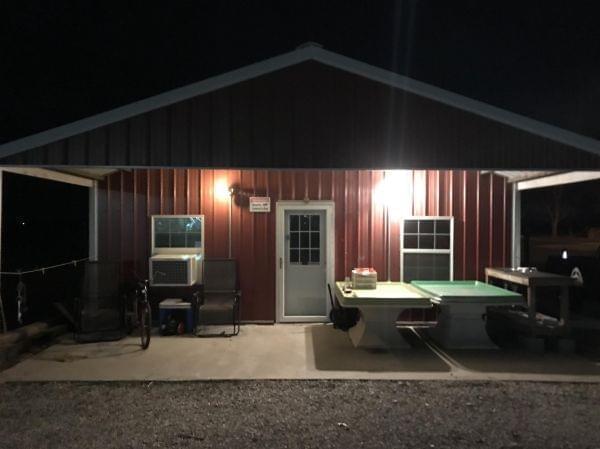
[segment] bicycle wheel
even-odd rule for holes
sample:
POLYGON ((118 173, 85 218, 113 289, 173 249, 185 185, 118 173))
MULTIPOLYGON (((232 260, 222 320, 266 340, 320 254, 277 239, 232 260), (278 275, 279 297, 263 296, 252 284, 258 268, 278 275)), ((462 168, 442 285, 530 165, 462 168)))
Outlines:
POLYGON ((144 350, 148 348, 150 343, 151 333, 151 311, 150 307, 148 303, 144 303, 140 305, 139 311, 140 317, 139 324, 141 340, 141 346, 144 350))

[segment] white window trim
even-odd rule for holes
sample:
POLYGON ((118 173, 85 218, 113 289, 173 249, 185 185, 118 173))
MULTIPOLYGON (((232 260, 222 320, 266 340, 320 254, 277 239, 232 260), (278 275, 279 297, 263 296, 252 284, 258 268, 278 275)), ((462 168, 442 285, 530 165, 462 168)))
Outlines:
POLYGON ((454 280, 454 216, 405 216, 400 219, 400 278, 403 283, 404 281, 404 265, 403 254, 448 254, 450 257, 450 280, 454 280), (404 249, 404 223, 408 220, 450 220, 450 249, 446 250, 442 249, 404 249))
POLYGON ((174 254, 198 254, 204 257, 205 237, 205 222, 204 215, 198 214, 180 214, 176 215, 162 214, 151 215, 151 255, 174 254), (154 230, 155 226, 155 219, 162 217, 167 218, 200 218, 201 222, 201 247, 197 248, 196 247, 176 248, 155 248, 155 234, 154 230))

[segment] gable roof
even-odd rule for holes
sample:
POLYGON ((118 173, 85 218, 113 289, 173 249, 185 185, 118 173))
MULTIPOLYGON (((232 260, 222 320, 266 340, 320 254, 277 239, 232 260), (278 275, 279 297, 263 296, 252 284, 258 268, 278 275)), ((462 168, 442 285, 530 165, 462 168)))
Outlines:
POLYGON ((216 76, 178 88, 89 117, 0 145, 0 158, 16 154, 141 114, 248 80, 307 61, 314 61, 438 102, 460 109, 575 148, 600 155, 600 141, 499 108, 486 103, 463 96, 359 61, 324 49, 319 44, 307 43, 290 52, 277 56, 216 76))

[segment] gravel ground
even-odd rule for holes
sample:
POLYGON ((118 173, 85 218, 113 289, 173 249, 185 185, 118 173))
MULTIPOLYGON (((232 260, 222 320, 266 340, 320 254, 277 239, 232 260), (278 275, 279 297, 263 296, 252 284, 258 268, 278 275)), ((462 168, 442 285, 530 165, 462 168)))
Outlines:
POLYGON ((0 448, 123 448, 160 447, 240 448, 244 447, 309 448, 402 447, 413 448, 600 448, 600 384, 479 382, 329 381, 240 381, 236 382, 108 383, 0 383, 0 448))

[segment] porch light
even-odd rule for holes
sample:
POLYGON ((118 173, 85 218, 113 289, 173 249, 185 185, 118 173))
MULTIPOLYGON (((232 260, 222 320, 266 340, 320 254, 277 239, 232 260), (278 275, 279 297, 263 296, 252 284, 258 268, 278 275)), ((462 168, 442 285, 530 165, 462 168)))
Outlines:
POLYGON ((412 173, 408 170, 395 170, 391 171, 385 171, 384 177, 377 186, 373 189, 373 200, 386 208, 391 218, 395 219, 405 215, 410 215, 412 178, 412 173))
POLYGON ((231 197, 232 191, 227 183, 225 179, 219 179, 215 184, 214 191, 214 195, 218 200, 223 201, 228 201, 231 197))

